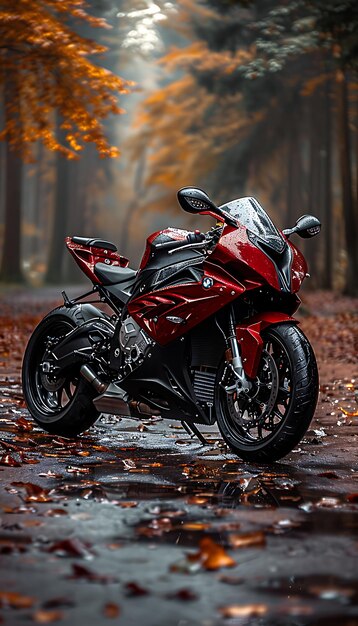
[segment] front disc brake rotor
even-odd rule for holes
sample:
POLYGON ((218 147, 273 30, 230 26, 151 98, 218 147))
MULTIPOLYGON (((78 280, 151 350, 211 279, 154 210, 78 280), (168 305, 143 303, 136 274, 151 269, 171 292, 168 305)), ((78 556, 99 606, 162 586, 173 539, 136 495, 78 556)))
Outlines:
POLYGON ((264 418, 271 413, 276 403, 279 387, 278 383, 279 379, 278 372, 275 360, 268 352, 264 351, 262 357, 264 362, 260 372, 264 372, 269 379, 267 383, 264 380, 262 383, 259 376, 259 388, 266 387, 270 392, 269 397, 265 403, 265 407, 263 412, 260 417, 260 421, 264 418))
POLYGON ((263 351, 260 369, 249 393, 239 392, 236 397, 229 402, 232 406, 230 411, 235 420, 245 429, 254 427, 263 423, 266 418, 272 411, 276 403, 278 394, 278 383, 279 379, 277 367, 274 359, 267 351, 263 351))

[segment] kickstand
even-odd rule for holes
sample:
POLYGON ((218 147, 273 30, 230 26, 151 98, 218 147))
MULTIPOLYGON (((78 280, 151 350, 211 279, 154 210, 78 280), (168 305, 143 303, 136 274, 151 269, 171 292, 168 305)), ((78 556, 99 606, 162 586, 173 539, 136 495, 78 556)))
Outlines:
POLYGON ((203 445, 210 445, 209 443, 202 434, 196 426, 195 424, 191 423, 190 425, 186 422, 185 421, 181 421, 181 423, 183 427, 192 438, 195 434, 197 437, 203 445))

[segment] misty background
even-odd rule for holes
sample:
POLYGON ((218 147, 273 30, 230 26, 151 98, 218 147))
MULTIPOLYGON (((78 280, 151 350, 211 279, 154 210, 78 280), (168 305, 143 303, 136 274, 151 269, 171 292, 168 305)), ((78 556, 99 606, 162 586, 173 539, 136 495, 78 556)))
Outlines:
MULTIPOLYGON (((176 202, 176 190, 185 185, 201 187, 219 204, 240 196, 254 195, 280 228, 291 227, 303 213, 311 213, 322 219, 322 234, 312 241, 294 240, 308 258, 311 288, 326 288, 358 296, 358 175, 358 83, 357 79, 358 11, 355 1, 310 2, 285 0, 227 1, 96 0, 87 4, 89 13, 106 19, 112 29, 95 28, 69 20, 69 27, 109 48, 94 61, 135 84, 119 100, 126 113, 109 116, 104 123, 109 143, 121 149, 119 158, 100 158, 94 146, 88 144, 78 160, 69 160, 38 141, 31 163, 10 152, 5 141, 0 142, 0 278, 3 283, 26 283, 33 286, 81 281, 84 277, 67 252, 63 239, 67 235, 98 237, 115 242, 120 253, 130 259, 130 267, 137 268, 148 234, 168 226, 206 230, 213 220, 184 213, 176 202), (9 197, 16 200, 9 211, 9 197)), ((59 128, 58 139, 64 141, 59 128)))

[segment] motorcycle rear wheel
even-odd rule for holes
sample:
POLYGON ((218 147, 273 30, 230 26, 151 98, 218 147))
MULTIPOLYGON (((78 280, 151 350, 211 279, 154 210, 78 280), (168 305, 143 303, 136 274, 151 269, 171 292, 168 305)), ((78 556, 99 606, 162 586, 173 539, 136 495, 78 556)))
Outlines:
POLYGON ((24 355, 22 371, 22 383, 24 397, 29 411, 34 420, 47 432, 68 437, 74 437, 91 427, 100 415, 95 408, 92 401, 97 394, 91 385, 81 376, 78 364, 71 368, 60 378, 46 374, 42 371, 41 364, 44 359, 49 338, 54 341, 68 334, 71 330, 85 321, 82 315, 80 307, 70 308, 60 307, 47 315, 38 325, 30 338, 24 355))
POLYGON ((215 403, 218 426, 223 438, 232 451, 245 460, 260 463, 268 463, 276 461, 287 455, 301 440, 308 428, 313 417, 317 402, 319 385, 318 372, 314 353, 308 340, 296 325, 285 323, 267 329, 263 335, 264 347, 257 377, 248 394, 230 394, 226 392, 222 381, 225 376, 225 362, 219 368, 215 403))

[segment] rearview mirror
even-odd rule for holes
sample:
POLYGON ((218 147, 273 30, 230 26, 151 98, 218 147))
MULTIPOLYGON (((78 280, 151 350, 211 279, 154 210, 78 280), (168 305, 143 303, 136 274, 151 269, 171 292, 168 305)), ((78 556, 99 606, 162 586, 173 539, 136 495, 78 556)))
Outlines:
POLYGON ((217 211, 217 208, 206 193, 198 188, 194 188, 186 187, 179 190, 177 195, 179 203, 184 210, 190 213, 200 213, 209 210, 215 212, 217 211))
POLYGON ((321 228, 321 224, 319 220, 315 216, 309 215, 302 215, 296 222, 295 226, 290 229, 286 229, 282 231, 287 237, 294 233, 298 234, 301 238, 310 238, 320 233, 321 228))
POLYGON ((208 214, 220 220, 231 224, 236 225, 236 221, 232 219, 211 201, 208 195, 202 190, 198 188, 184 187, 178 191, 177 195, 179 203, 184 210, 190 213, 208 214))

